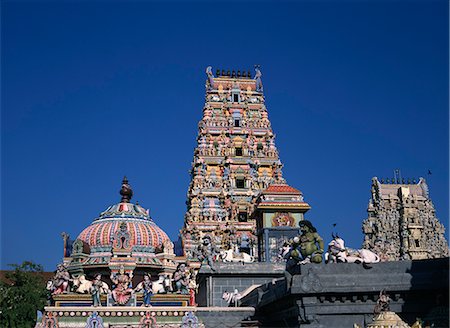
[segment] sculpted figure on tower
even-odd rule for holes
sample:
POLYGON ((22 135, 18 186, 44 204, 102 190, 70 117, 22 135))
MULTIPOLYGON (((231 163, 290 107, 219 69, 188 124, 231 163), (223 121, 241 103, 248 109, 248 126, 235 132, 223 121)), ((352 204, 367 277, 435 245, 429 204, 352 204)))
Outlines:
POLYGON ((115 302, 119 305, 125 305, 130 300, 133 290, 131 287, 132 274, 129 275, 125 273, 122 267, 118 273, 112 273, 110 277, 112 282, 115 284, 115 288, 112 291, 112 295, 115 302))

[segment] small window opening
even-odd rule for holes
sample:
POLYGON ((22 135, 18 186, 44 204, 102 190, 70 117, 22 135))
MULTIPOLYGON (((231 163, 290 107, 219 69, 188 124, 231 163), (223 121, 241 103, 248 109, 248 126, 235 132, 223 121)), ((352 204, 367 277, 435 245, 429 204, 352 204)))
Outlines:
POLYGON ((415 245, 416 247, 420 247, 420 245, 419 240, 415 239, 415 245))
POLYGON ((235 155, 238 156, 242 156, 243 154, 242 148, 238 147, 235 149, 235 155))
POLYGON ((240 120, 239 119, 235 119, 234 122, 234 127, 240 127, 240 120))
POLYGON ((236 179, 236 187, 240 189, 241 189, 245 188, 245 180, 243 178, 240 178, 236 179))
POLYGON ((239 95, 238 94, 234 94, 233 97, 233 102, 239 102, 239 95))
POLYGON ((247 218, 248 216, 246 212, 239 212, 238 217, 238 221, 241 222, 246 222, 247 220, 247 218))

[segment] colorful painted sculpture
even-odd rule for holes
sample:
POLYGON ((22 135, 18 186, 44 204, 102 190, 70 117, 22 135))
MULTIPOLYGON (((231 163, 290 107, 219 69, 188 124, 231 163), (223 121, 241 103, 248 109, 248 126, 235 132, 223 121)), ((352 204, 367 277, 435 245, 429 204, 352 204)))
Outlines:
POLYGON ((127 304, 131 297, 133 289, 131 287, 130 289, 132 276, 130 276, 124 272, 123 268, 121 268, 118 274, 110 274, 111 281, 115 284, 115 288, 113 289, 112 294, 114 301, 119 305, 123 305, 127 304))
POLYGON ((152 305, 151 304, 151 298, 153 295, 153 283, 152 283, 150 274, 145 274, 142 282, 140 282, 134 290, 135 291, 143 291, 143 305, 147 307, 152 305))
POLYGON ((102 278, 101 274, 97 274, 92 282, 92 285, 90 291, 92 296, 93 304, 94 307, 101 306, 101 302, 100 297, 101 294, 105 294, 109 292, 109 288, 107 284, 100 279, 102 278))
POLYGON ((211 241, 211 237, 207 236, 203 237, 202 244, 198 246, 197 253, 196 251, 198 260, 202 263, 206 260, 206 262, 210 267, 212 271, 215 271, 214 262, 214 257, 217 255, 218 251, 211 241))
POLYGON ((196 299, 195 301, 195 296, 198 291, 198 285, 196 281, 196 278, 197 274, 194 268, 191 268, 189 271, 189 281, 188 286, 190 298, 189 301, 189 305, 192 306, 197 306, 196 299))
POLYGON ((71 280, 70 274, 67 270, 66 266, 63 264, 59 264, 58 263, 56 272, 54 277, 47 284, 47 289, 53 294, 51 295, 56 295, 69 292, 69 283, 71 280))
POLYGON ((361 263, 375 263, 380 262, 380 257, 372 251, 365 249, 356 249, 346 248, 344 240, 338 236, 333 235, 333 239, 328 245, 328 251, 325 255, 325 262, 338 262, 361 263))
POLYGON ((185 294, 189 294, 188 288, 189 280, 188 273, 186 269, 186 264, 182 263, 181 263, 177 266, 176 270, 173 275, 173 281, 176 293, 185 294))
POLYGON ((324 244, 323 240, 317 232, 316 228, 312 224, 309 220, 304 220, 299 222, 299 226, 301 231, 301 235, 294 237, 291 243, 291 249, 288 255, 289 259, 293 260, 295 264, 316 263, 322 263, 322 256, 324 249, 324 244))

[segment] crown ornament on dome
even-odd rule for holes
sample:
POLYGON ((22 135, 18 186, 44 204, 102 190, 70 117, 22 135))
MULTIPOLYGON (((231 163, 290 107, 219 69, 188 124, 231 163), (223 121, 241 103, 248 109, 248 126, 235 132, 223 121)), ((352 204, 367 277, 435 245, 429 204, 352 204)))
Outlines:
POLYGON ((122 195, 121 202, 124 203, 129 203, 133 195, 133 192, 130 185, 129 186, 128 180, 126 176, 125 175, 122 181, 122 184, 120 192, 121 197, 122 195))

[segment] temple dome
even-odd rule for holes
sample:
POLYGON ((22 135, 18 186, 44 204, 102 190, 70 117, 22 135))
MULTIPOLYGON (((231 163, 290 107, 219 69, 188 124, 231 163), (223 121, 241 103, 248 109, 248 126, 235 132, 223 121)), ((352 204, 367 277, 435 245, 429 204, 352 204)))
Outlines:
POLYGON ((170 241, 169 237, 162 229, 157 226, 149 215, 149 211, 137 204, 133 204, 129 202, 132 194, 131 187, 130 189, 126 177, 123 182, 121 192, 122 198, 121 202, 110 206, 104 211, 87 227, 81 232, 77 238, 88 244, 91 249, 109 247, 113 244, 115 234, 119 229, 122 223, 126 223, 126 230, 130 233, 130 238, 129 242, 131 247, 136 246, 152 247, 155 249, 160 249, 165 241, 170 241), (129 191, 125 190, 129 187, 129 191))

